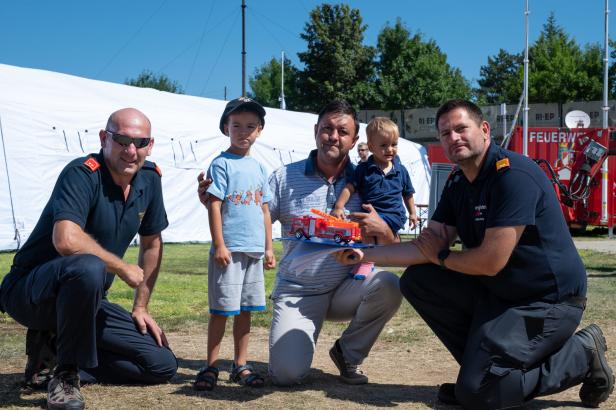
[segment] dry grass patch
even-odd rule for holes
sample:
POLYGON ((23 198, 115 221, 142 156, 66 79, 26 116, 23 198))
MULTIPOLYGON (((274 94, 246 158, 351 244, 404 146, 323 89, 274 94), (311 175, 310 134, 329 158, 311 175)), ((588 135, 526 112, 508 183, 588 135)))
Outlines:
MULTIPOLYGON (((421 341, 409 343, 380 339, 362 367, 370 377, 371 384, 363 386, 348 386, 338 381, 336 370, 328 355, 328 351, 338 335, 337 326, 327 325, 320 338, 311 372, 304 385, 290 388, 279 388, 268 383, 263 389, 250 389, 228 382, 230 360, 223 360, 218 388, 211 392, 195 392, 190 385, 197 371, 203 364, 205 352, 205 326, 196 326, 167 335, 180 362, 178 373, 169 384, 154 386, 125 386, 95 385, 83 387, 88 409, 139 409, 154 408, 167 409, 212 408, 291 409, 393 407, 416 409, 438 408, 445 409, 456 407, 442 405, 435 401, 438 383, 455 381, 458 366, 433 335, 421 336, 421 341)), ((20 388, 25 357, 12 355, 12 360, 0 363, 0 402, 3 407, 16 408, 42 408, 45 404, 45 394, 40 392, 27 392, 20 388)), ((258 371, 266 373, 268 357, 268 329, 258 328, 254 330, 250 346, 250 359, 258 371)), ((532 402, 528 409, 569 408, 580 407, 576 388, 532 402)), ((616 347, 616 323, 603 323, 608 344, 616 347)), ((222 358, 232 358, 232 340, 229 334, 223 342, 222 358)), ((8 330, 14 337, 25 337, 22 329, 15 328, 8 330)), ((601 408, 616 409, 616 399, 612 398, 601 408)), ((2 325, 4 335, 6 326, 2 325)))

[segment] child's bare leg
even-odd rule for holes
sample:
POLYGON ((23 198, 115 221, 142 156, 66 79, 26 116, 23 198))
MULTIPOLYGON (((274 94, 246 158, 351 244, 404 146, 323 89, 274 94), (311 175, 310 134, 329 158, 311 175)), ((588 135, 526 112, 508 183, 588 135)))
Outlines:
POLYGON ((247 360, 249 337, 251 325, 251 312, 247 311, 243 311, 234 317, 233 329, 234 345, 234 357, 236 366, 241 366, 246 364, 247 360))
POLYGON ((217 364, 221 341, 224 335, 226 320, 226 316, 211 314, 208 325, 207 356, 207 368, 203 370, 200 370, 193 385, 196 390, 211 390, 216 386, 219 372, 217 371, 218 366, 217 364))
POLYGON ((248 311, 242 311, 239 315, 235 316, 233 328, 235 355, 235 368, 230 378, 242 385, 253 387, 261 387, 265 384, 263 377, 256 373, 250 365, 247 365, 248 346, 251 322, 251 313, 248 311), (241 370, 239 374, 235 369, 241 370))
POLYGON ((219 357, 220 345, 224 334, 227 317, 222 315, 212 314, 211 313, 208 325, 207 355, 208 366, 217 367, 217 362, 219 357))
POLYGON ((250 335, 250 312, 242 312, 233 319, 233 340, 235 343, 235 368, 231 374, 231 380, 235 381, 242 385, 252 387, 263 387, 263 379, 251 366, 246 364, 248 357, 248 339, 250 335))

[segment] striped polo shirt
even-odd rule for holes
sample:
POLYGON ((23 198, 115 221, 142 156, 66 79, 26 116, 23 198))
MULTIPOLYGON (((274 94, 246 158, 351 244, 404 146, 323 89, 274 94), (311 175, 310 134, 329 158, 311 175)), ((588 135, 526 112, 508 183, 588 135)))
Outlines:
MULTIPOLYGON (((319 172, 316 166, 316 157, 317 151, 313 150, 307 159, 289 164, 274 171, 269 180, 272 199, 269 203, 272 222, 278 220, 281 224, 283 236, 287 236, 291 228, 292 218, 302 216, 310 213, 310 209, 314 208, 329 213, 333 207, 337 198, 347 181, 353 174, 355 166, 349 161, 343 173, 331 183, 319 172)), ((272 296, 291 295, 313 295, 326 293, 333 290, 348 277, 351 267, 338 264, 333 256, 329 256, 317 261, 303 272, 297 274, 289 270, 290 260, 286 257, 292 249, 300 243, 293 241, 284 241, 284 251, 277 274, 272 296)), ((361 209, 361 203, 358 195, 353 193, 345 208, 353 212, 361 209)))

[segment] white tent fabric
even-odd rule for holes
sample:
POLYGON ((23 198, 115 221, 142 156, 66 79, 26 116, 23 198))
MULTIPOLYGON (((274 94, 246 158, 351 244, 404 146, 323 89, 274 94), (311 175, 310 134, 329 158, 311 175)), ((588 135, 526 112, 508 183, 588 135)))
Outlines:
MULTIPOLYGON (((150 160, 155 161, 163 171, 163 193, 170 225, 162 235, 166 242, 210 241, 210 235, 206 212, 196 197, 196 178, 200 170, 206 169, 213 158, 228 146, 228 140, 218 129, 219 118, 225 107, 226 101, 175 94, 82 78, 53 72, 9 66, 0 64, 0 222, 0 250, 16 249, 23 244, 34 227, 61 170, 70 160, 100 150, 98 131, 103 128, 110 113, 122 107, 136 107, 152 120, 155 143, 150 160)), ((313 114, 267 108, 266 123, 264 130, 252 149, 252 155, 271 171, 285 164, 305 158, 314 147, 313 127, 317 117, 313 114)), ((398 153, 409 171, 416 190, 416 203, 428 204, 430 171, 425 149, 417 144, 401 139, 398 153)), ((365 140, 363 125, 359 140, 365 140)), ((354 150, 351 158, 358 159, 354 150)))

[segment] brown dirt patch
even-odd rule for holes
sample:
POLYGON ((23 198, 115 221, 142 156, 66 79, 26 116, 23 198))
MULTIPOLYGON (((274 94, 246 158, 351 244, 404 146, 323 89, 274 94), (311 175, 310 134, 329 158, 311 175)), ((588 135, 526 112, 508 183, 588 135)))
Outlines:
MULTIPOLYGON (((309 379, 301 386, 290 388, 278 388, 268 383, 263 389, 254 389, 243 388, 227 381, 229 361, 224 361, 218 386, 213 392, 199 393, 192 390, 191 383, 197 371, 203 364, 205 353, 205 328, 200 326, 191 328, 183 332, 168 335, 172 347, 180 362, 178 373, 170 383, 158 386, 120 386, 98 385, 83 387, 87 408, 110 409, 158 408, 165 409, 206 408, 303 408, 340 408, 395 407, 418 409, 433 408, 441 409, 456 408, 435 402, 438 383, 455 381, 458 366, 434 336, 426 337, 423 342, 409 343, 379 341, 362 367, 370 377, 371 384, 363 386, 348 386, 337 380, 335 367, 329 359, 328 352, 336 337, 333 331, 324 332, 320 338, 309 379)), ((45 394, 41 392, 27 392, 20 388, 25 357, 8 355, 14 358, 0 364, 0 406, 12 408, 40 408, 45 406, 45 394)), ((527 409, 579 408, 578 389, 574 388, 565 392, 533 401, 527 409)), ((258 371, 266 374, 268 357, 267 329, 256 328, 253 333, 250 348, 250 357, 258 371)), ((223 342, 222 357, 232 358, 232 340, 228 335, 223 342)), ((607 328, 605 333, 609 344, 616 347, 616 329, 607 328)), ((616 398, 612 397, 601 408, 616 409, 616 398)))

